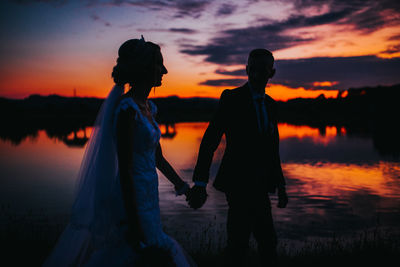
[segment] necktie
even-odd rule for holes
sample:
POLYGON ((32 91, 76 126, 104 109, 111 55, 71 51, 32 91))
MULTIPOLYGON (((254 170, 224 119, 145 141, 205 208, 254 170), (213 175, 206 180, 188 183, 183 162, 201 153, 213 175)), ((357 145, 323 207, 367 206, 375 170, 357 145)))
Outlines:
POLYGON ((265 133, 266 132, 265 125, 265 116, 263 108, 264 102, 264 98, 262 97, 258 98, 257 97, 258 106, 260 127, 260 131, 261 133, 265 133))

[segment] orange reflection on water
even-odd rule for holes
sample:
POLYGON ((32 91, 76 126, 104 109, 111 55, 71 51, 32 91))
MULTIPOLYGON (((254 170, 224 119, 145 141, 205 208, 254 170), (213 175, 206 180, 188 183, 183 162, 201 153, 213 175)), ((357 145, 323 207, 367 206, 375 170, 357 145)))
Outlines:
POLYGON ((400 168, 399 164, 392 162, 382 162, 384 161, 369 165, 346 164, 340 163, 319 163, 315 164, 301 163, 287 163, 282 166, 287 177, 298 179, 305 183, 300 187, 309 195, 332 196, 337 195, 339 191, 366 191, 383 197, 398 196, 398 186, 391 186, 396 183, 393 177, 399 177, 400 173, 400 168))
POLYGON ((321 81, 315 81, 313 84, 314 87, 331 87, 338 84, 340 82, 334 81, 325 81, 319 82, 321 81))
POLYGON ((278 126, 280 139, 284 139, 291 138, 295 137, 300 139, 306 137, 320 136, 319 135, 319 130, 316 128, 312 128, 308 126, 300 126, 292 125, 285 123, 279 123, 278 126))
MULTIPOLYGON (((50 179, 48 175, 36 175, 34 173, 43 172, 47 169, 49 173, 55 169, 62 172, 66 170, 68 174, 73 169, 73 175, 68 175, 68 179, 72 180, 76 179, 76 173, 79 168, 83 154, 83 148, 79 147, 71 149, 73 147, 68 147, 63 141, 56 138, 49 138, 45 131, 39 130, 36 136, 27 138, 15 147, 7 142, 0 141, 0 160, 7 165, 4 166, 19 166, 17 169, 24 165, 25 170, 32 174, 29 176, 23 177, 23 179, 40 180, 50 179)), ((57 179, 59 175, 55 174, 50 178, 57 179)))
POLYGON ((279 123, 278 126, 280 138, 281 140, 289 138, 296 138, 300 139, 307 138, 311 138, 315 144, 327 144, 333 141, 337 134, 342 135, 346 133, 346 131, 343 127, 338 130, 336 126, 327 126, 321 129, 303 125, 302 126, 292 125, 285 123, 279 123))
MULTIPOLYGON (((208 122, 198 122, 196 123, 178 123, 174 125, 176 135, 172 138, 162 138, 161 143, 163 154, 168 161, 172 164, 177 171, 182 170, 192 170, 196 163, 201 140, 208 125, 208 122)), ((224 149, 225 142, 223 138, 221 143, 214 155, 214 163, 221 159, 224 149)), ((165 125, 159 125, 163 134, 165 131, 165 125)), ((191 171, 190 173, 181 175, 191 176, 191 171)))

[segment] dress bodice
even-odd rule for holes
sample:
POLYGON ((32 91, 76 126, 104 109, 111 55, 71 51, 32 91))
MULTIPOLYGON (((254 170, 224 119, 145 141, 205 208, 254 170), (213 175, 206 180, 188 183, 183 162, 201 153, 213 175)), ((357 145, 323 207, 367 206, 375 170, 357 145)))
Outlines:
POLYGON ((158 126, 154 118, 157 112, 157 107, 152 101, 148 100, 151 111, 152 116, 151 121, 143 115, 138 106, 131 97, 127 97, 122 99, 117 107, 116 112, 116 116, 123 110, 130 108, 134 109, 135 113, 135 130, 132 137, 134 145, 133 149, 135 153, 143 154, 144 153, 150 153, 154 152, 159 142, 161 134, 158 126))

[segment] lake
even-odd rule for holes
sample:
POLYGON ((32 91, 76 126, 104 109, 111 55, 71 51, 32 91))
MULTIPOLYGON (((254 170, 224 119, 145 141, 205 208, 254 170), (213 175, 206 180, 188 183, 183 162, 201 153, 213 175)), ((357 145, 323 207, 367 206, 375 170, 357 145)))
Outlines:
MULTIPOLYGON (((400 167, 399 158, 383 155, 375 148, 373 138, 367 135, 352 135, 343 127, 314 128, 306 125, 293 125, 283 123, 279 125, 280 137, 280 150, 283 170, 286 178, 289 203, 286 209, 276 209, 276 197, 271 195, 275 225, 280 240, 300 242, 310 239, 353 235, 358 232, 378 227, 397 231, 400 227, 400 167)), ((84 144, 90 134, 91 128, 86 128, 61 140, 48 134, 42 130, 16 144, 6 140, 0 140, 0 216, 1 237, 3 241, 13 235, 19 235, 19 239, 56 239, 67 222, 74 196, 75 180, 85 148, 84 144), (42 232, 36 236, 32 232, 42 232)), ((191 210, 186 203, 184 197, 175 197, 172 185, 159 173, 160 206, 165 231, 182 243, 189 250, 222 248, 225 243, 225 226, 227 207, 224 194, 215 190, 211 185, 207 188, 209 197, 202 209, 191 210)), ((192 174, 202 136, 208 124, 203 122, 160 125, 163 135, 161 142, 164 155, 185 181, 191 183, 192 174)), ((210 176, 214 178, 224 151, 223 141, 215 153, 210 176)))

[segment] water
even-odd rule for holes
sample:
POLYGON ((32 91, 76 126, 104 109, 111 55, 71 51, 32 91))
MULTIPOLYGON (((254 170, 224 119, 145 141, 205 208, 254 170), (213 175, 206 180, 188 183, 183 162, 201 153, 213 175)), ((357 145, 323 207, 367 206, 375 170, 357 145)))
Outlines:
MULTIPOLYGON (((297 241, 312 238, 321 238, 336 235, 346 235, 376 227, 399 230, 400 214, 400 166, 398 158, 385 156, 378 152, 373 139, 369 136, 348 134, 346 128, 327 127, 323 129, 285 124, 279 124, 280 136, 280 150, 283 170, 286 178, 288 194, 290 199, 287 209, 276 209, 276 197, 271 195, 275 225, 280 239, 297 241)), ((67 221, 74 195, 74 186, 84 149, 79 143, 90 135, 91 128, 72 134, 66 139, 50 138, 45 131, 39 131, 36 136, 29 137, 16 145, 7 140, 0 140, 0 168, 1 172, 0 185, 1 231, 8 231, 14 227, 26 228, 26 225, 45 225, 44 231, 51 230, 53 235, 57 236, 67 221)), ((175 197, 172 185, 160 173, 160 205, 165 231, 176 238, 189 250, 201 246, 209 248, 217 248, 223 246, 225 241, 225 226, 227 206, 224 194, 208 186, 209 197, 206 204, 200 210, 193 210, 188 207, 183 196, 175 197)), ((164 136, 161 140, 164 155, 185 181, 190 182, 202 136, 208 123, 178 123, 174 125, 160 126, 164 136)), ((211 171, 211 178, 215 175, 222 157, 225 145, 223 140, 215 153, 211 171)))

